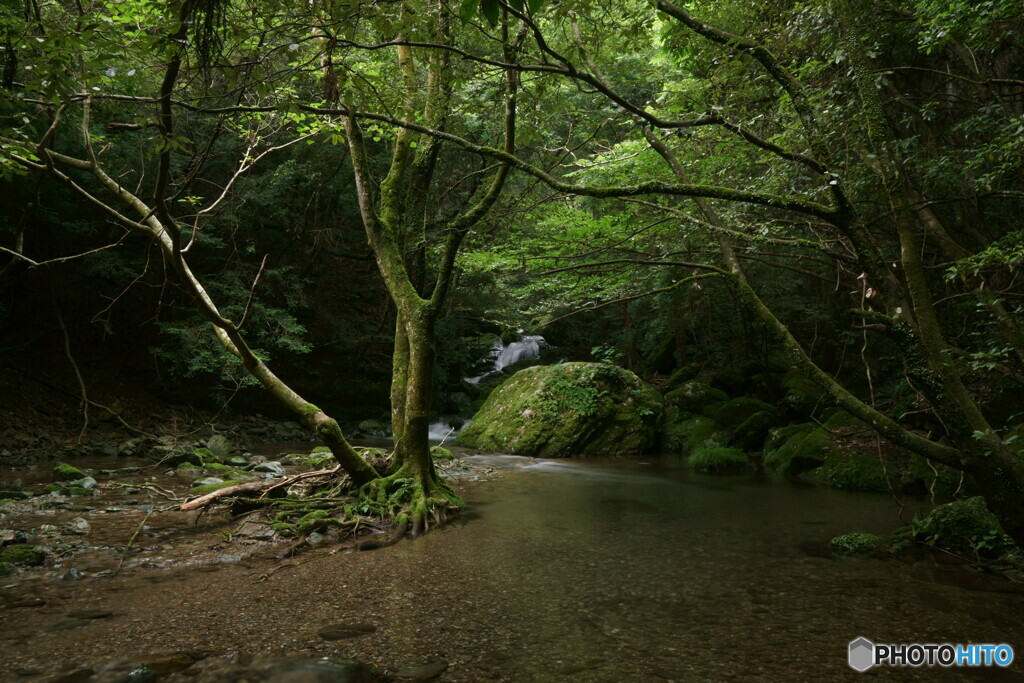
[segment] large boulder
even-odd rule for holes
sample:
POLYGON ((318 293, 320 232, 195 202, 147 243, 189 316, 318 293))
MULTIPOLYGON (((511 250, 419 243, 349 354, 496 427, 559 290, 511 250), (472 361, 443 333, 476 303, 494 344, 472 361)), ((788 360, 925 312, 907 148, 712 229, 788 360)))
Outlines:
POLYGON ((631 372, 609 364, 574 362, 550 366, 535 366, 518 372, 493 391, 472 421, 457 437, 456 443, 461 446, 538 457, 637 455, 654 447, 657 441, 662 413, 662 399, 659 393, 631 372))

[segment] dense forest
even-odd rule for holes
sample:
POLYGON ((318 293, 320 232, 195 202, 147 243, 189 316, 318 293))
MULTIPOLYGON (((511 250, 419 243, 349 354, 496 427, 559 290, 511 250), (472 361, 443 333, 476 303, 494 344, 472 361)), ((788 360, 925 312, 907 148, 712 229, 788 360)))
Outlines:
MULTIPOLYGON (((490 474, 479 453, 555 458, 642 456, 702 477, 837 489, 920 511, 901 528, 835 534, 825 554, 933 562, 936 553, 1015 587, 1024 575, 1024 282, 1024 5, 1019 1, 613 2, 522 0, 399 0, 310 2, 4 0, 0 14, 0 457, 4 470, 0 569, 16 578, 60 563, 51 547, 23 532, 46 501, 67 512, 98 490, 163 491, 164 512, 267 525, 262 542, 300 554, 323 542, 385 548, 461 517, 472 527, 479 491, 462 482, 490 474), (284 458, 251 457, 259 444, 305 442, 284 458), (177 485, 143 482, 152 469, 177 485)), ((120 538, 116 576, 136 539, 120 538)))

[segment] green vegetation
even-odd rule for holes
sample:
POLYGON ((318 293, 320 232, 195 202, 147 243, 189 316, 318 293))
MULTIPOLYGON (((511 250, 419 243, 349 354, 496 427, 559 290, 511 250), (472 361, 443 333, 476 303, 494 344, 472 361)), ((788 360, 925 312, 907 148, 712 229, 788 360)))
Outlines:
POLYGON ((687 461, 690 467, 698 471, 719 473, 740 471, 749 467, 750 463, 746 456, 738 449, 716 446, 700 446, 690 454, 687 461))
POLYGON ((836 555, 859 557, 869 556, 879 551, 886 541, 885 537, 861 531, 856 531, 833 538, 830 542, 830 550, 836 555))

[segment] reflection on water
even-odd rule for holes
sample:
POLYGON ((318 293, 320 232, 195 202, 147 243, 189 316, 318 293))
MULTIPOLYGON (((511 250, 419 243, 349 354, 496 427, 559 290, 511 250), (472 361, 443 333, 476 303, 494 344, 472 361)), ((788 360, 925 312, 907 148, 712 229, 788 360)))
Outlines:
MULTIPOLYGON (((861 634, 877 642, 1008 642, 1024 653, 1024 595, 976 592, 923 580, 918 569, 898 562, 861 559, 832 560, 825 551, 829 538, 856 529, 885 534, 899 526, 895 505, 888 497, 797 486, 750 477, 711 477, 678 470, 661 472, 622 461, 609 463, 544 461, 508 456, 476 456, 509 471, 502 480, 480 484, 469 491, 469 502, 480 515, 468 524, 390 549, 392 557, 410 568, 439 566, 463 599, 481 607, 472 617, 479 636, 506 642, 510 651, 494 673, 509 680, 788 680, 807 674, 817 679, 847 678, 846 645, 861 634)), ((935 677, 936 671, 885 672, 904 679, 935 677)), ((399 646, 415 647, 416 634, 407 634, 408 640, 399 646)), ((1001 672, 1003 680, 1016 680, 1015 672, 1001 672)), ((964 672, 941 672, 955 679, 964 672)), ((951 574, 967 570, 946 567, 951 574)))

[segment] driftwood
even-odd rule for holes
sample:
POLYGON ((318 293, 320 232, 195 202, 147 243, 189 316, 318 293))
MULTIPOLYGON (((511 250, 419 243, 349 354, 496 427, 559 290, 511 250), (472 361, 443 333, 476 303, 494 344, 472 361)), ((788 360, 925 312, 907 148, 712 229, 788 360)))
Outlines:
POLYGON ((271 490, 283 486, 287 486, 298 481, 309 478, 335 474, 340 471, 340 466, 335 468, 302 473, 280 480, 269 480, 249 482, 223 488, 182 503, 179 509, 183 511, 195 510, 206 506, 221 498, 241 493, 265 490, 263 496, 271 490))

